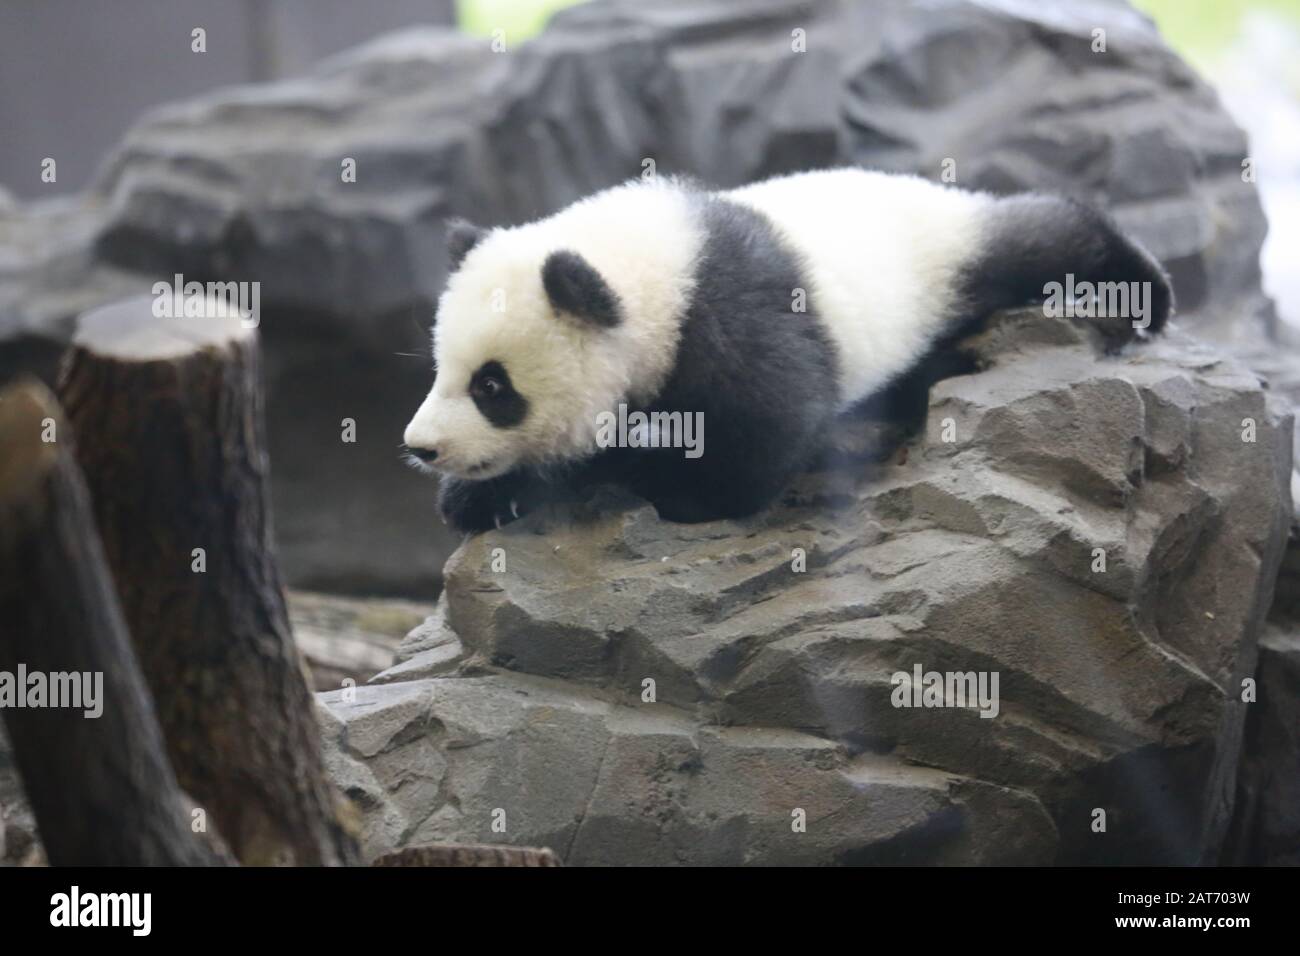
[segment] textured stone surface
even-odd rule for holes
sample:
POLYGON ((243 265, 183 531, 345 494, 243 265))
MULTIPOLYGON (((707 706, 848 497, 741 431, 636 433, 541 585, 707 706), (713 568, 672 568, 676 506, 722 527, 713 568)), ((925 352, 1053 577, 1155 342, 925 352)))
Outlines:
POLYGON ((286 596, 291 625, 296 643, 308 668, 311 686, 319 691, 341 688, 344 680, 363 683, 390 665, 403 636, 424 618, 425 606, 415 602, 393 599, 363 599, 291 590, 286 596))
POLYGON ((1291 418, 1249 372, 1180 334, 1104 361, 1068 326, 1029 312, 1004 316, 979 343, 990 366, 978 374, 943 381, 932 391, 927 432, 881 463, 858 459, 801 478, 781 505, 751 520, 687 526, 661 522, 644 502, 604 489, 468 541, 450 560, 438 613, 403 643, 402 662, 349 702, 325 694, 340 773, 365 800, 369 853, 418 842, 490 840, 493 811, 506 813, 505 843, 552 846, 568 863, 1097 862, 1195 863, 1218 858, 1230 820, 1243 727, 1242 679, 1255 674, 1256 648, 1290 521, 1291 418), (998 672, 1000 713, 988 720, 972 708, 899 709, 891 704, 892 674, 923 670, 998 672), (1107 833, 1091 832, 1093 809, 1107 810, 1107 833), (791 813, 806 810, 808 832, 792 832, 791 813), (1242 442, 1242 419, 1257 421, 1256 442, 1242 442), (654 681, 654 703, 643 700, 646 678, 654 681))
POLYGON ((403 424, 429 382, 424 329, 444 277, 442 222, 452 213, 495 224, 530 219, 636 174, 652 159, 660 173, 690 173, 723 187, 790 170, 851 163, 938 176, 952 159, 959 184, 1003 191, 1037 187, 1073 192, 1109 206, 1171 268, 1186 324, 1218 338, 1256 335, 1267 304, 1259 292, 1257 258, 1265 226, 1253 185, 1241 181, 1246 142, 1207 87, 1160 42, 1151 24, 1123 3, 945 0, 919 5, 898 0, 714 0, 647 4, 625 0, 568 9, 535 41, 494 54, 487 41, 436 28, 407 30, 337 57, 302 79, 229 89, 152 111, 126 135, 88 194, 71 207, 0 210, 0 369, 53 365, 48 342, 62 340, 76 311, 181 273, 192 279, 260 280, 279 539, 289 579, 300 587, 432 594, 453 541, 432 517, 427 484, 403 472, 394 452, 403 424), (358 421, 357 444, 337 440, 344 416, 358 421), (341 181, 343 159, 356 159, 356 182, 341 181), (1106 53, 1092 50, 1095 28, 1106 29, 1106 53), (794 30, 803 30, 807 52, 793 52, 794 30))
MULTIPOLYGON (((1259 661, 1256 672, 1257 703, 1251 707, 1243 747, 1243 763, 1238 782, 1237 801, 1229 844, 1225 849, 1224 862, 1273 865, 1300 865, 1300 458, 1291 472, 1292 518, 1285 551, 1279 568, 1269 622, 1260 641, 1259 661)), ((1296 349, 1276 346, 1248 349, 1242 359, 1262 375, 1280 400, 1300 408, 1300 355, 1296 349)), ((1300 417, 1296 417, 1294 433, 1296 453, 1300 456, 1300 417)))
POLYGON ((575 688, 516 675, 411 682, 359 689, 356 701, 345 705, 334 692, 321 699, 344 723, 336 753, 341 778, 368 808, 365 837, 371 850, 407 843, 477 840, 503 842, 492 826, 495 812, 506 824, 505 842, 549 846, 573 864, 757 864, 843 862, 1045 862, 1055 834, 1051 821, 1032 797, 960 775, 907 766, 896 758, 850 753, 821 737, 787 729, 706 727, 672 707, 636 708, 603 701, 575 688), (792 812, 806 810, 808 832, 792 832, 792 812), (965 831, 1002 835, 979 846, 963 838, 965 831))
POLYGON ((1235 864, 1300 866, 1300 625, 1286 625, 1270 624, 1261 640, 1257 682, 1258 703, 1251 707, 1247 725, 1232 836, 1224 862, 1235 864))

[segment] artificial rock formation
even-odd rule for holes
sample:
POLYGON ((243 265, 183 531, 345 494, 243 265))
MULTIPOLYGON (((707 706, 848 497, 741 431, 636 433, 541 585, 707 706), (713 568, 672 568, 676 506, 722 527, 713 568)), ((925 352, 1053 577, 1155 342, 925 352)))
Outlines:
POLYGON ((841 465, 802 477, 780 505, 748 521, 680 525, 660 521, 646 503, 602 489, 466 542, 449 562, 438 612, 410 637, 399 665, 353 693, 322 694, 333 775, 364 806, 367 854, 439 839, 550 846, 568 863, 1191 863, 1217 860, 1229 826, 1245 717, 1242 682, 1252 674, 1290 518, 1291 417, 1253 375, 1179 333, 1102 361, 1068 324, 1027 312, 1004 316, 980 341, 991 367, 933 388, 926 432, 881 462, 866 422, 845 422, 841 465), (974 707, 897 708, 892 677, 921 670, 998 673, 1000 706, 987 719, 974 707))

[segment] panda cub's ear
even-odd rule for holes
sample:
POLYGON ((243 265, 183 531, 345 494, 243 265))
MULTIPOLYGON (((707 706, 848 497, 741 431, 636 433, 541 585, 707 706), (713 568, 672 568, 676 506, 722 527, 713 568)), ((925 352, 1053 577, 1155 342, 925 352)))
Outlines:
POLYGON ((446 244, 449 261, 449 271, 453 272, 459 268, 467 254, 488 234, 488 230, 475 225, 462 218, 452 218, 446 222, 446 244))
POLYGON ((610 328, 617 326, 622 320, 621 309, 617 296, 597 271, 583 258, 575 252, 560 250, 549 255, 542 268, 543 286, 551 303, 556 309, 599 327, 610 328))

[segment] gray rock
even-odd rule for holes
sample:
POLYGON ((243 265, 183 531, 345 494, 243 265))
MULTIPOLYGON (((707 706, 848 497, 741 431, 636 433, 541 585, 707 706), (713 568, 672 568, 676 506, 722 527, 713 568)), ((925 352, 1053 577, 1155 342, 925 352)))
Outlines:
POLYGON ((791 170, 849 162, 938 176, 952 159, 959 184, 1004 191, 1048 187, 1084 194, 1106 204, 1174 270, 1183 309, 1224 330, 1246 312, 1261 310, 1257 256, 1265 227, 1253 186, 1241 180, 1247 144, 1210 89, 1161 42, 1150 22, 1122 3, 1052 5, 948 0, 922 9, 894 0, 857 4, 695 1, 645 7, 633 2, 594 4, 563 12, 540 39, 505 54, 493 54, 486 42, 437 28, 396 34, 335 59, 306 80, 227 92, 155 112, 130 132, 97 185, 111 209, 100 249, 108 260, 164 272, 213 270, 264 279, 274 302, 310 313, 314 324, 343 323, 348 334, 388 336, 383 318, 427 307, 442 286, 441 220, 453 212, 500 222, 531 218, 641 171, 648 157, 660 172, 688 172, 723 186, 791 170), (357 182, 340 182, 342 157, 358 159, 357 182), (806 33, 806 53, 793 50, 795 29, 806 33), (1106 50, 1093 50, 1096 28, 1106 29, 1106 50))
POLYGON ((1300 625, 1269 625, 1260 641, 1257 675, 1257 702, 1251 706, 1247 723, 1242 766, 1239 777, 1232 836, 1223 861, 1230 864, 1300 866, 1300 625))
POLYGON ((786 171, 846 163, 938 176, 950 168, 961 185, 1004 191, 1039 187, 1071 191, 1106 205, 1165 261, 1175 278, 1184 322, 1210 337, 1256 339, 1269 306, 1259 291, 1258 253, 1265 227, 1254 186, 1241 180, 1247 144, 1210 89, 1160 41, 1151 23, 1121 2, 1036 3, 1029 0, 835 3, 830 0, 683 0, 655 5, 620 0, 564 10, 540 38, 497 55, 487 41, 440 28, 409 29, 340 55, 301 79, 233 88, 152 111, 128 132, 76 209, 55 216, 31 206, 0 211, 0 341, 0 377, 26 366, 51 374, 55 350, 77 311, 173 276, 261 281, 277 532, 288 577, 299 588, 434 595, 441 565, 456 543, 433 518, 428 483, 403 470, 394 453, 403 425, 429 383, 424 327, 444 278, 443 221, 454 213, 490 223, 525 221, 643 171, 647 159, 662 173, 690 173, 723 187, 786 171), (338 441, 342 418, 358 422, 357 444, 338 441), (356 160, 356 182, 342 181, 342 162, 356 160), (1093 50, 1096 28, 1106 29, 1106 52, 1093 50))
POLYGON ((388 683, 414 680, 454 671, 465 657, 464 645, 447 625, 443 606, 439 606, 434 613, 407 634, 396 650, 396 663, 370 678, 371 683, 388 683))
MULTIPOLYGON (((782 504, 750 520, 681 526, 659 521, 646 503, 604 490, 469 540, 450 559, 438 615, 407 639, 408 661, 452 646, 433 677, 359 688, 354 704, 322 696, 343 727, 334 744, 369 768, 385 795, 365 816, 406 820, 398 845, 441 840, 549 845, 570 864, 651 862, 730 863, 944 862, 1189 863, 1216 861, 1226 844, 1245 717, 1241 681, 1255 674, 1256 647, 1289 527, 1292 419, 1253 374, 1178 333, 1104 361, 1068 326, 1018 339, 1026 323, 1052 323, 1029 312, 1002 317, 979 343, 990 367, 933 388, 926 432, 881 464, 857 462, 801 477, 782 504), (992 720, 972 708, 901 708, 893 705, 894 674, 923 670, 997 673, 1001 700, 992 720), (807 832, 790 829, 797 809, 807 810, 807 832), (1094 810, 1106 810, 1107 831, 1092 832, 1094 810), (1243 418, 1256 421, 1255 442, 1243 442, 1243 418), (505 812, 505 832, 490 829, 495 810, 505 812)), ((394 827, 369 821, 371 854, 393 849, 394 827)))
POLYGON ((307 666, 314 689, 323 691, 344 687, 344 681, 364 682, 391 665, 396 649, 413 622, 421 620, 426 608, 416 602, 377 598, 362 599, 291 590, 286 596, 290 620, 295 640, 307 666))
MULTIPOLYGON (((553 847, 573 864, 724 864, 914 862, 984 863, 1046 861, 1056 834, 1051 820, 1034 798, 966 777, 914 766, 889 756, 854 755, 824 738, 781 728, 705 727, 670 705, 638 708, 608 702, 580 688, 513 675, 420 681, 359 689, 354 703, 344 703, 337 691, 320 698, 347 729, 331 742, 332 762, 342 757, 366 763, 385 786, 402 782, 366 813, 366 852, 373 856, 408 843, 477 841, 553 847), (970 831, 1003 833, 1004 839, 978 846, 963 838, 970 831), (792 825, 801 813, 808 820, 806 832, 792 825)), ((372 800, 374 788, 352 783, 372 800)))

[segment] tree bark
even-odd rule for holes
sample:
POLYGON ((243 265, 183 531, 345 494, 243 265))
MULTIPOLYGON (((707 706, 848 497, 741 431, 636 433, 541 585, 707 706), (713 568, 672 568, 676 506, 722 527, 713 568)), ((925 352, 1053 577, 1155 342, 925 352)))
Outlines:
POLYGON ((245 864, 341 865, 357 862, 357 845, 346 807, 326 776, 312 697, 291 635, 271 533, 268 473, 256 338, 236 317, 218 317, 210 302, 204 318, 155 318, 148 296, 87 313, 61 368, 58 391, 77 435, 76 452, 87 479, 105 550, 146 679, 153 693, 171 761, 181 785, 207 809, 238 859, 245 864))
POLYGON ((55 865, 209 865, 228 861, 215 841, 206 841, 192 831, 191 807, 164 756, 164 742, 144 680, 138 667, 95 527, 84 483, 69 448, 70 433, 50 393, 37 382, 17 384, 0 396, 0 642, 0 709, 49 862, 55 865), (32 695, 43 682, 46 692, 42 707, 32 695), (49 695, 55 685, 62 689, 57 702, 49 695), (54 675, 76 675, 73 682, 54 675))

